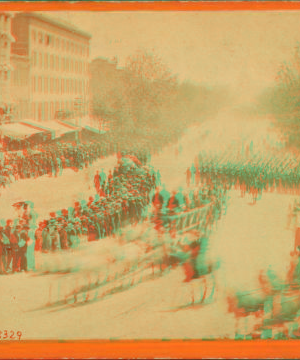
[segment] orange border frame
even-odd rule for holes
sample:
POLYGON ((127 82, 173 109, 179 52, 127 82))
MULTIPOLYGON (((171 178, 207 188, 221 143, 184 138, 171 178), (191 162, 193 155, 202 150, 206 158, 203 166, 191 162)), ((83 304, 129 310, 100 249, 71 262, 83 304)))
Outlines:
MULTIPOLYGON (((0 341, 0 357, 7 359, 35 359, 42 358, 46 359, 61 358, 105 358, 109 359, 118 358, 181 358, 185 359, 214 358, 244 358, 255 359, 278 358, 291 359, 300 358, 300 340, 249 340, 245 341, 235 340, 217 340, 213 341, 191 340, 173 340, 165 341, 159 340, 91 341, 23 341, 0 341)), ((220 1, 194 2, 165 1, 141 2, 126 1, 114 2, 98 2, 88 1, 76 2, 50 1, 42 2, 36 1, 30 2, 14 1, 0 3, 0 11, 137 11, 295 11, 300 10, 300 2, 264 1, 260 2, 244 1, 237 2, 233 1, 229 2, 220 1)))
POLYGON ((23 11, 90 11, 248 11, 275 11, 300 10, 300 1, 295 1, 291 2, 285 1, 200 1, 146 1, 142 0, 138 1, 82 1, 66 2, 59 0, 57 1, 31 1, 27 2, 19 1, 8 1, 0 2, 0 10, 23 11))

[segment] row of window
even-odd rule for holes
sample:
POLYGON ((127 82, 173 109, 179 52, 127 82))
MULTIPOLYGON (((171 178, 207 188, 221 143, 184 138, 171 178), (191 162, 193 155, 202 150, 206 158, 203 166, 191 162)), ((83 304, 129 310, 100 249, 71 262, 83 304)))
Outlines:
POLYGON ((59 55, 55 55, 46 53, 38 53, 34 50, 32 53, 32 58, 33 66, 41 69, 50 70, 62 71, 78 73, 86 73, 88 70, 88 63, 85 61, 79 61, 64 57, 60 57, 59 55))
MULTIPOLYGON (((55 113, 59 111, 69 111, 73 112, 73 110, 75 115, 76 113, 76 109, 74 106, 74 101, 69 100, 71 101, 53 101, 49 102, 45 101, 41 102, 33 102, 32 105, 32 115, 35 120, 45 121, 49 120, 53 120, 55 117, 55 113)), ((85 104, 82 109, 82 114, 86 114, 87 112, 87 104, 85 104)))
POLYGON ((80 94, 87 93, 88 89, 88 82, 83 80, 75 79, 57 78, 53 78, 38 76, 34 76, 32 79, 32 86, 33 92, 37 93, 54 94, 80 94))
POLYGON ((32 32, 32 40, 34 44, 49 46, 57 49, 58 50, 85 57, 89 57, 89 47, 85 45, 80 44, 51 34, 45 33, 41 31, 37 31, 33 29, 32 32))

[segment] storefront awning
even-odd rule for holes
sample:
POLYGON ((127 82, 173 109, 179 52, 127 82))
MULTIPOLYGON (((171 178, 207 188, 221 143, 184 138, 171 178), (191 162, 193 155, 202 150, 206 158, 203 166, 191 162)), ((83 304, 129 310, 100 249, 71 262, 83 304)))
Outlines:
POLYGON ((100 135, 106 133, 106 130, 98 129, 97 128, 86 125, 87 126, 85 126, 82 128, 93 133, 100 135))
POLYGON ((30 137, 39 133, 43 133, 45 131, 44 130, 31 127, 21 123, 10 123, 8 124, 4 124, 0 126, 0 132, 2 136, 5 136, 20 139, 26 139, 30 137))
POLYGON ((79 131, 80 129, 79 127, 60 121, 57 120, 44 122, 40 123, 32 120, 26 120, 21 123, 23 123, 33 127, 42 129, 45 131, 49 131, 51 134, 51 138, 53 139, 58 138, 66 134, 79 131))

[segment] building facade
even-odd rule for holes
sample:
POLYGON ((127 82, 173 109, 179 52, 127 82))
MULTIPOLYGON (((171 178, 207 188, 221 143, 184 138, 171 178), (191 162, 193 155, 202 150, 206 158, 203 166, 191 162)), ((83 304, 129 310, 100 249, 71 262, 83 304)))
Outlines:
POLYGON ((13 91, 17 118, 29 118, 40 121, 52 120, 61 112, 68 113, 74 118, 84 116, 88 113, 90 100, 89 91, 89 75, 90 35, 68 24, 37 13, 20 13, 13 16, 11 29, 14 40, 11 49, 11 62, 14 67, 14 73, 12 77, 11 87, 13 91))
POLYGON ((11 54, 11 64, 13 69, 11 73, 11 85, 10 90, 12 102, 11 107, 12 119, 16 121, 23 119, 27 119, 31 116, 30 97, 30 89, 29 85, 30 77, 29 78, 30 70, 30 61, 29 57, 25 56, 21 56, 16 54, 11 54))
POLYGON ((11 77, 13 68, 11 62, 11 44, 15 41, 11 33, 11 26, 12 14, 5 12, 0 12, 0 121, 3 122, 5 116, 9 115, 13 101, 11 95, 11 77))

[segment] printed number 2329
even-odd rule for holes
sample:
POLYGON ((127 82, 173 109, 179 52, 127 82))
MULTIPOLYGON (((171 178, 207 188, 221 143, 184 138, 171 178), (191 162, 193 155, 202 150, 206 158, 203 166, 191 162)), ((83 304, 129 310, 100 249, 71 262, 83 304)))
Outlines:
POLYGON ((5 330, 1 331, 0 329, 0 340, 16 340, 16 339, 20 340, 22 335, 22 332, 20 331, 15 332, 11 330, 5 330))

